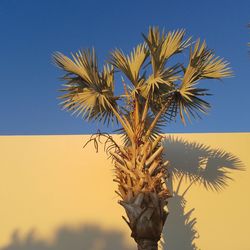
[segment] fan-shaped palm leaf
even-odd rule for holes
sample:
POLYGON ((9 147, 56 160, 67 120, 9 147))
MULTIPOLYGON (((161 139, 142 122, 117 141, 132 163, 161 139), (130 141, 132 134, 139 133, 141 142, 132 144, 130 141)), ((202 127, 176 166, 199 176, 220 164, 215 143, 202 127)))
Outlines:
POLYGON ((140 78, 140 71, 144 63, 148 56, 148 51, 146 47, 145 43, 136 46, 130 54, 130 55, 126 56, 121 50, 117 49, 111 53, 111 59, 110 61, 112 65, 113 65, 119 70, 124 73, 134 86, 137 86, 141 79, 140 78))
POLYGON ((179 53, 184 49, 189 46, 191 38, 187 38, 189 39, 183 41, 183 39, 185 35, 185 30, 179 30, 167 33, 166 35, 164 31, 162 33, 160 32, 158 27, 150 27, 149 29, 148 36, 143 35, 144 38, 148 46, 150 51, 151 61, 153 72, 155 75, 160 69, 160 71, 164 68, 165 64, 169 58, 173 55, 177 53, 179 53))
POLYGON ((190 115, 194 116, 201 112, 205 113, 210 106, 206 101, 200 98, 200 96, 208 95, 207 89, 201 88, 197 88, 197 85, 200 80, 208 78, 213 79, 219 79, 231 76, 232 73, 228 67, 228 63, 222 59, 215 56, 212 50, 207 49, 206 43, 204 41, 200 46, 200 39, 195 44, 193 49, 190 49, 190 56, 189 63, 186 69, 184 69, 184 74, 181 85, 177 94, 175 100, 178 105, 182 121, 185 123, 185 119, 184 114, 190 119, 190 115))
POLYGON ((98 72, 98 64, 94 49, 93 51, 88 50, 86 51, 79 51, 78 53, 72 54, 73 60, 60 53, 54 53, 54 63, 65 71, 66 71, 66 75, 62 79, 66 81, 66 83, 61 91, 66 92, 66 93, 59 97, 63 99, 62 108, 71 111, 75 114, 81 115, 88 120, 97 120, 105 122, 111 120, 113 116, 113 112, 112 108, 116 108, 116 98, 114 96, 114 71, 112 67, 105 65, 102 72, 98 72))

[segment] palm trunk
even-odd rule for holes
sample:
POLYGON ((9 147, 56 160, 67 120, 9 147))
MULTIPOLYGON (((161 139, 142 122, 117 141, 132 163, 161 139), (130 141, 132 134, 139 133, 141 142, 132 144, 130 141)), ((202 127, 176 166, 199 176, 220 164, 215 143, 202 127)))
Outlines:
POLYGON ((158 242, 156 241, 148 240, 144 239, 146 240, 141 240, 137 242, 137 244, 138 250, 158 250, 158 242))
POLYGON ((120 201, 120 204, 125 208, 129 221, 125 219, 130 228, 132 232, 131 236, 136 242, 139 250, 158 250, 158 242, 160 239, 164 224, 168 214, 164 209, 166 201, 160 198, 157 194, 152 192, 147 193, 140 193, 133 198, 129 201, 120 201))

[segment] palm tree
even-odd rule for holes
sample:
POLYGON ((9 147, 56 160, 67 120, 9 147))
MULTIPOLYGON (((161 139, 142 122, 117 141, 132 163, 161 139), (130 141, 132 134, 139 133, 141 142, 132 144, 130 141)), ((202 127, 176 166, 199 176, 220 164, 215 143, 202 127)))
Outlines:
POLYGON ((115 175, 114 181, 119 185, 116 193, 122 198, 119 202, 125 209, 128 218, 123 217, 132 232, 131 236, 136 242, 139 250, 148 249, 157 249, 163 227, 168 214, 166 206, 168 198, 172 196, 167 186, 168 173, 167 168, 168 162, 163 160, 163 152, 161 128, 169 122, 175 121, 179 114, 183 124, 188 119, 199 117, 199 113, 206 113, 211 106, 203 97, 209 94, 207 89, 198 87, 201 79, 219 79, 230 76, 231 72, 226 61, 215 56, 213 51, 207 48, 207 44, 199 39, 193 42, 191 38, 184 39, 186 31, 180 30, 166 33, 155 27, 150 27, 147 35, 143 35, 143 43, 139 44, 127 55, 121 50, 117 49, 112 52, 109 61, 104 65, 102 70, 99 69, 95 50, 82 50, 71 55, 72 59, 58 52, 53 55, 55 64, 66 73, 62 78, 65 82, 62 96, 62 108, 82 116, 83 120, 107 123, 117 121, 121 126, 120 131, 123 136, 123 145, 118 145, 109 134, 98 134, 91 138, 97 146, 97 139, 102 135, 107 138, 106 143, 112 143, 108 148, 108 152, 113 159, 115 175), (186 64, 176 63, 169 67, 169 61, 174 55, 182 53, 189 47, 189 59, 186 64), (125 81, 122 77, 122 82, 124 90, 123 94, 115 95, 114 89, 115 85, 115 73, 125 76, 125 81))

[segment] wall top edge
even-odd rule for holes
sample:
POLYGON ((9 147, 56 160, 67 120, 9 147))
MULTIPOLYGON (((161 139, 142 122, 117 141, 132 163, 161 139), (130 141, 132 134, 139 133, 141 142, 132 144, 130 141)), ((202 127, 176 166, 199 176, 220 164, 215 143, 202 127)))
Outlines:
MULTIPOLYGON (((7 137, 73 137, 86 136, 90 136, 93 134, 41 134, 23 135, 13 135, 9 134, 11 135, 0 135, 0 138, 7 137)), ((250 135, 250 132, 216 132, 198 133, 195 132, 191 133, 180 133, 176 132, 178 133, 165 133, 161 134, 164 136, 173 135, 210 135, 215 134, 226 135, 226 134, 230 135, 235 134, 250 135)), ((110 133, 110 135, 114 136, 118 136, 120 134, 114 134, 110 133)))

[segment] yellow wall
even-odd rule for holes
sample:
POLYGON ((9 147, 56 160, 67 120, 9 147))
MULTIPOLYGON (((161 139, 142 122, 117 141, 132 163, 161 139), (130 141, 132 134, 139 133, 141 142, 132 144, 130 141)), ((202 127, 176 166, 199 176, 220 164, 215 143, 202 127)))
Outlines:
MULTIPOLYGON (((122 207, 117 204, 118 198, 114 192, 116 185, 112 181, 112 167, 110 162, 106 160, 106 156, 102 149, 96 154, 94 148, 90 145, 83 149, 83 145, 89 137, 88 135, 66 136, 0 136, 0 203, 0 250, 40 250, 121 249, 135 249, 127 227, 120 217, 124 214, 122 207), (82 244, 86 248, 79 248, 82 244)), ((239 158, 246 167, 246 171, 235 171, 230 175, 235 181, 228 181, 228 187, 218 193, 206 190, 202 187, 197 185, 192 186, 186 196, 185 212, 195 207, 190 219, 195 218, 197 222, 194 228, 198 233, 200 237, 193 242, 202 250, 250 250, 250 244, 249 236, 250 232, 250 176, 248 168, 250 164, 250 133, 227 133, 223 134, 174 134, 174 140, 181 139, 189 143, 196 142, 214 149, 221 149, 239 158)), ((181 164, 188 162, 189 155, 197 158, 202 151, 196 150, 193 155, 191 145, 188 152, 184 152, 185 147, 179 147, 181 154, 172 152, 171 157, 181 158, 184 154, 185 158, 181 164)), ((171 241, 182 241, 182 237, 177 236, 171 241)), ((166 226, 167 232, 174 225, 166 226)), ((213 164, 224 164, 223 161, 218 161, 213 164)), ((185 250, 194 250, 194 246, 185 250)), ((181 223, 174 226, 182 227, 181 223)), ((168 249, 172 250, 184 250, 186 249, 168 249)))

